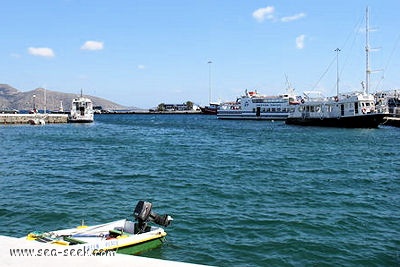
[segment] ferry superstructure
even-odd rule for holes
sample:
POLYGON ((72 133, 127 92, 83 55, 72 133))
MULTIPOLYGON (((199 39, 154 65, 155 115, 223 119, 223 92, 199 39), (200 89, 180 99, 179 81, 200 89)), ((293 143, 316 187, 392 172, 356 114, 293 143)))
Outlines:
POLYGON ((245 120, 285 120, 291 110, 294 110, 295 106, 299 103, 292 90, 291 90, 284 94, 275 96, 267 96, 259 94, 257 91, 249 91, 245 90, 245 94, 243 95, 234 102, 223 102, 217 112, 217 118, 220 119, 245 120))

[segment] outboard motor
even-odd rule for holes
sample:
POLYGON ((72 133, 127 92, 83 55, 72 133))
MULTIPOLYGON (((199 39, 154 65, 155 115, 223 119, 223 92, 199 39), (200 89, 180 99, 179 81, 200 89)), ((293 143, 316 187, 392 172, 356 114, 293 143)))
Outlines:
POLYGON ((152 203, 143 201, 139 201, 136 206, 134 212, 134 217, 137 222, 136 224, 135 222, 135 234, 142 233, 150 231, 151 227, 147 225, 147 222, 153 222, 161 226, 167 227, 171 222, 173 218, 167 214, 163 215, 159 215, 153 212, 152 211, 152 203))

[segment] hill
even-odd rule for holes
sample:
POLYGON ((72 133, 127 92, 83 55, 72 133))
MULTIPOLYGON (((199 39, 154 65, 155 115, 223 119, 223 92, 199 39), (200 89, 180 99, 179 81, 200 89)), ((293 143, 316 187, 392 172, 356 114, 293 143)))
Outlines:
MULTIPOLYGON (((61 103, 65 111, 70 111, 72 99, 77 97, 77 94, 69 93, 65 93, 48 90, 43 88, 39 88, 26 92, 22 92, 6 84, 0 84, 0 110, 9 110, 13 109, 22 110, 28 110, 32 109, 34 104, 38 110, 43 110, 45 105, 47 110, 51 111, 55 110, 59 110, 61 103)), ((94 106, 100 106, 104 109, 109 110, 128 109, 126 107, 105 99, 88 95, 84 95, 92 100, 94 106)))

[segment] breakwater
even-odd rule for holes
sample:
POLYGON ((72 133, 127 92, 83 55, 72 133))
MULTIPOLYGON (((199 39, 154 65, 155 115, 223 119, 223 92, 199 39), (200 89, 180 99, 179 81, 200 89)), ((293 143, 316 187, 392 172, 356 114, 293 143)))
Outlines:
POLYGON ((38 114, 0 114, 0 124, 27 124, 31 123, 35 124, 34 122, 41 120, 46 123, 67 123, 68 115, 66 114, 40 114, 36 113, 38 114))
POLYGON ((128 114, 139 115, 156 115, 154 114, 161 115, 183 115, 187 114, 192 115, 200 114, 204 114, 203 112, 196 110, 192 110, 172 111, 165 111, 145 110, 127 110, 125 111, 121 110, 118 110, 114 111, 103 111, 99 114, 106 115, 124 115, 128 114))

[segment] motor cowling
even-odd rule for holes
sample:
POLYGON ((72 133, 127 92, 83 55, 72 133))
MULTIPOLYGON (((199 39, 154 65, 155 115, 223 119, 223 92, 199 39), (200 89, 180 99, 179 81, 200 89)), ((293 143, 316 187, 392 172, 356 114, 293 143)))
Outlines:
POLYGON ((150 231, 150 227, 146 225, 149 222, 153 222, 158 225, 166 227, 169 226, 173 218, 167 214, 163 215, 159 215, 156 213, 152 211, 152 203, 140 200, 137 204, 134 210, 134 211, 133 215, 136 221, 138 222, 135 228, 135 233, 140 233, 150 231))

